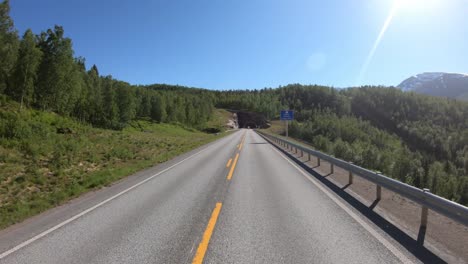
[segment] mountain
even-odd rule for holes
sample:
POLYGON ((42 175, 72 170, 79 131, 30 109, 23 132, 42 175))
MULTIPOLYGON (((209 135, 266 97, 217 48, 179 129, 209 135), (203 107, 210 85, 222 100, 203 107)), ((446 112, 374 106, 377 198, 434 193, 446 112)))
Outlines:
POLYGON ((468 100, 468 74, 453 73, 433 72, 427 72, 429 73, 424 73, 413 76, 405 80, 397 86, 404 91, 413 91, 418 93, 430 95, 435 96, 446 97, 464 100, 468 100))

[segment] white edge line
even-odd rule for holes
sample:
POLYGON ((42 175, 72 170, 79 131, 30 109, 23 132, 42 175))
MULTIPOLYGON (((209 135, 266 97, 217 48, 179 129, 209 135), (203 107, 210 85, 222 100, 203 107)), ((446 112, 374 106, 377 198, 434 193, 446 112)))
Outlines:
POLYGON ((216 145, 213 144, 186 158, 157 173, 142 181, 130 187, 107 199, 93 206, 70 218, 35 236, 6 251, 0 254, 0 260, 28 245, 41 238, 58 229, 79 218, 84 215, 89 213, 103 205, 117 198, 122 195, 143 184, 158 176, 163 173, 173 168, 187 160, 192 158, 216 145))
POLYGON ((318 183, 317 180, 312 178, 309 173, 306 172, 291 161, 279 151, 270 143, 270 147, 280 155, 284 159, 300 172, 304 176, 324 193, 357 222, 388 249, 390 251, 403 263, 415 263, 394 246, 385 238, 349 208, 345 205, 336 197, 332 194, 325 188, 318 183))

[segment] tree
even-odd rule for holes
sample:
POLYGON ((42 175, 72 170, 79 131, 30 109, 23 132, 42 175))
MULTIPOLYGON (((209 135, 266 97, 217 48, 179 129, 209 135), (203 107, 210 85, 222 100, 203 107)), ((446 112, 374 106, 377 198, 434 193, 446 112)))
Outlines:
POLYGON ((4 0, 0 5, 0 94, 7 90, 11 88, 10 80, 10 76, 15 64, 17 56, 18 46, 18 37, 17 32, 14 28, 14 24, 13 21, 9 15, 10 9, 9 0, 4 0))
POLYGON ((119 121, 119 109, 116 100, 116 92, 114 86, 114 81, 111 76, 107 76, 102 79, 102 83, 103 97, 105 103, 103 106, 103 120, 101 126, 109 128, 113 128, 115 129, 120 128, 119 121))
POLYGON ((77 82, 76 84, 77 88, 76 95, 76 99, 72 115, 80 120, 84 122, 89 120, 89 109, 90 93, 88 85, 86 81, 87 77, 88 77, 86 71, 85 60, 82 56, 75 59, 75 67, 79 76, 76 80, 77 82))
POLYGON ((136 105, 135 100, 136 98, 135 93, 128 83, 120 82, 120 81, 116 83, 117 100, 117 104, 119 108, 120 122, 125 125, 136 117, 136 105))
POLYGON ((44 54, 39 72, 38 85, 36 91, 38 106, 43 109, 56 111, 60 114, 69 115, 74 108, 76 103, 80 96, 82 87, 80 81, 81 76, 77 65, 73 56, 72 44, 71 39, 64 37, 64 29, 58 25, 53 28, 41 33, 39 37, 39 45, 44 54))
POLYGON ((13 77, 14 80, 12 89, 12 97, 20 102, 22 107, 24 102, 25 106, 30 106, 33 101, 34 90, 37 77, 37 73, 42 55, 42 51, 36 46, 35 37, 31 30, 29 28, 25 33, 20 44, 19 54, 13 77))
POLYGON ((196 125, 198 120, 196 119, 200 117, 200 114, 198 113, 197 112, 193 106, 192 102, 186 102, 185 108, 186 116, 186 122, 190 125, 194 126, 196 125))
POLYGON ((93 124, 98 125, 102 123, 103 111, 103 94, 102 89, 101 80, 97 66, 93 65, 87 73, 87 79, 86 77, 87 82, 88 94, 88 105, 89 121, 93 124))
POLYGON ((151 94, 150 90, 142 88, 137 88, 136 90, 137 104, 137 116, 140 117, 150 117, 151 115, 151 94))
POLYGON ((164 98, 163 98, 159 96, 153 96, 151 99, 151 117, 154 121, 161 122, 165 122, 167 118, 166 105, 164 98))
POLYGON ((440 193, 440 184, 447 179, 447 174, 444 170, 444 167, 442 163, 438 162, 435 162, 429 166, 429 168, 426 179, 425 180, 424 185, 428 188, 434 193, 440 193))

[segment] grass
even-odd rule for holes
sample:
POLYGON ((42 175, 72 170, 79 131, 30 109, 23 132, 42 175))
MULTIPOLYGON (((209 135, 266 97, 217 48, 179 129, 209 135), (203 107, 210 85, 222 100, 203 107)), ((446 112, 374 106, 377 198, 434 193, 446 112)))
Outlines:
POLYGON ((170 124, 158 124, 147 121, 135 121, 122 131, 117 131, 95 128, 52 113, 33 110, 18 111, 18 104, 11 102, 3 102, 0 107, 0 229, 4 228, 53 207, 61 204, 88 191, 102 187, 133 173, 166 161, 178 155, 226 135, 225 133, 215 135, 205 133, 192 129, 170 124), (72 132, 68 134, 56 133, 58 128, 69 128, 72 132))
POLYGON ((278 120, 271 120, 270 123, 271 126, 268 128, 259 130, 267 134, 269 134, 289 141, 296 144, 301 145, 305 147, 314 149, 316 148, 312 147, 310 143, 305 141, 293 138, 290 137, 286 138, 285 133, 285 126, 284 121, 278 120))
POLYGON ((270 123, 271 126, 267 129, 265 130, 272 133, 281 135, 285 133, 285 126, 284 121, 278 120, 271 120, 270 123))
POLYGON ((220 130, 221 131, 225 131, 226 129, 226 124, 229 119, 232 119, 232 113, 224 109, 216 109, 211 119, 209 120, 205 126, 208 128, 215 128, 220 130))

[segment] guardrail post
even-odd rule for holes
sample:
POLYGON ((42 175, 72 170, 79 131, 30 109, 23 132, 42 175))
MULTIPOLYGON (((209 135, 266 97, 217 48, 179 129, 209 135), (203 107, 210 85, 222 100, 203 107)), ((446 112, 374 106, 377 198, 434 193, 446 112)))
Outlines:
MULTIPOLYGON (((418 236, 417 241, 420 246, 424 245, 424 242, 427 228, 428 216, 428 207, 427 207, 424 205, 422 205, 421 212, 421 221, 418 236)), ((430 190, 428 189, 423 189, 423 193, 430 192, 430 190)))
MULTIPOLYGON (((348 184, 351 184, 349 185, 353 184, 353 174, 350 170, 349 172, 349 179, 348 184)), ((351 161, 350 164, 353 164, 351 161)))
POLYGON ((377 189, 376 187, 376 198, 377 200, 381 200, 381 187, 380 185, 376 185, 377 189))
POLYGON ((303 150, 301 148, 301 157, 303 157, 303 150))
POLYGON ((330 174, 333 174, 334 172, 334 164, 330 162, 330 174))
POLYGON ((306 161, 310 161, 311 159, 311 155, 312 154, 308 153, 308 160, 306 161))
POLYGON ((421 227, 425 228, 427 227, 428 215, 428 208, 424 206, 422 206, 421 217, 421 227))
POLYGON ((317 162, 318 166, 321 166, 321 160, 318 156, 317 158, 317 162))
MULTIPOLYGON (((423 205, 422 207, 421 216, 421 228, 425 228, 427 227, 428 215, 428 209, 427 207, 423 205)), ((430 192, 430 189, 423 189, 423 192, 430 192)))

